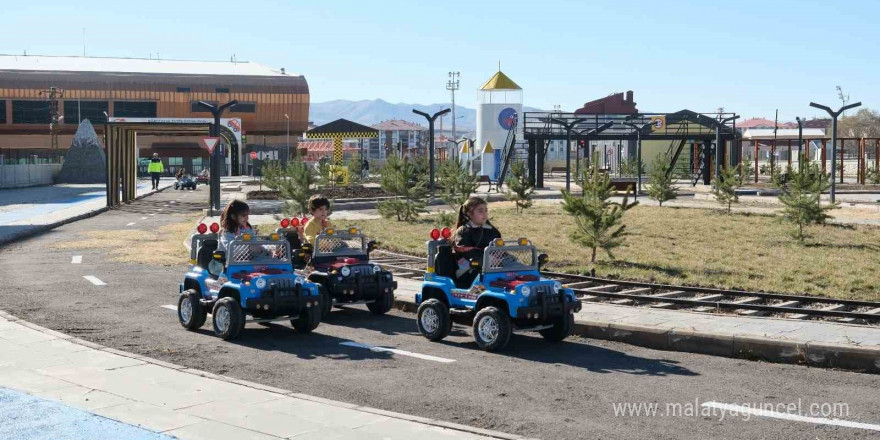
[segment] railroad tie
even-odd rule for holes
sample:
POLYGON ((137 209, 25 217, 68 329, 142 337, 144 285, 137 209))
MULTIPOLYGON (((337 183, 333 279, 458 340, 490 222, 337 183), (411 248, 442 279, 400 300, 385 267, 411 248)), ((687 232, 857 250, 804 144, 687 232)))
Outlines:
MULTIPOLYGON (((819 310, 828 311, 838 311, 846 308, 846 306, 841 304, 829 306, 819 310)), ((794 314, 788 317, 794 319, 798 319, 802 320, 807 319, 815 315, 807 314, 794 314)), ((840 320, 841 322, 847 319, 854 319, 852 318, 844 318, 840 320)))
MULTIPOLYGON (((837 321, 843 323, 854 323, 863 321, 863 320, 856 318, 842 318, 837 321)), ((876 308, 863 312, 867 314, 880 315, 880 308, 876 308)))
MULTIPOLYGON (((653 289, 647 288, 636 288, 634 289, 629 289, 621 291, 614 293, 633 295, 639 295, 650 292, 653 289)), ((632 304, 636 301, 628 298, 616 299, 618 300, 611 301, 611 304, 620 305, 628 305, 632 304)))
MULTIPOLYGON (((722 294, 712 294, 698 298, 694 298, 695 300, 704 301, 713 301, 726 297, 722 294)), ((716 307, 708 306, 699 306, 694 309, 694 311, 701 312, 714 312, 716 309, 716 307)))
MULTIPOLYGON (((688 293, 684 291, 671 291, 669 292, 665 292, 652 295, 652 298, 677 298, 688 293)), ((661 303, 655 303, 650 305, 650 307, 655 308, 673 308, 677 305, 673 303, 659 302, 661 303)))

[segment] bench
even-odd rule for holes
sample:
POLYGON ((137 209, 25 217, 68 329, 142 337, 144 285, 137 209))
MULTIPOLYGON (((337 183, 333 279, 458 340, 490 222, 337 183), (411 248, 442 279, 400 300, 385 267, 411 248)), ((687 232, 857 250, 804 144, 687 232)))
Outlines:
POLYGON ((492 186, 495 185, 496 192, 500 192, 499 183, 495 180, 490 179, 490 177, 486 175, 481 175, 478 180, 478 184, 488 183, 488 191, 486 192, 492 192, 492 186))
POLYGON ((567 168, 565 167, 551 167, 549 172, 552 177, 554 173, 559 172, 564 174, 565 173, 567 168))

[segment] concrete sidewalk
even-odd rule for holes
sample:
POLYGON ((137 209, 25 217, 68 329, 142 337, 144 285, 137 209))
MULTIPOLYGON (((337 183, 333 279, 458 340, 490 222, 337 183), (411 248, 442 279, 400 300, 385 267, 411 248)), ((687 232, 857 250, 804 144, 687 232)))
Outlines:
MULTIPOLYGON (((182 439, 224 440, 319 439, 519 439, 516 436, 323 399, 192 369, 104 347, 22 321, 0 310, 0 393, 3 387, 28 393, 36 398, 60 401, 68 406, 136 427, 182 439)), ((5 406, 16 400, 0 399, 0 416, 13 409, 5 406)), ((0 420, 1 427, 18 420, 0 420)))
MULTIPOLYGON (((880 326, 854 325, 820 321, 750 317, 624 306, 599 303, 585 302, 582 310, 575 315, 575 332, 588 338, 612 340, 655 349, 688 352, 782 363, 790 363, 880 373, 880 326)), ((415 310, 415 295, 420 288, 420 282, 409 279, 398 279, 399 286, 395 293, 397 306, 407 310, 415 310)))
MULTIPOLYGON (((68 188, 54 186, 34 187, 1 191, 0 196, 7 202, 0 210, 0 245, 4 245, 57 227, 61 225, 96 215, 107 210, 104 185, 79 185, 88 188, 87 192, 79 192, 73 195, 68 188)), ((141 198, 157 192, 151 189, 149 180, 140 179, 137 185, 136 197, 141 198)), ((162 178, 159 187, 159 192, 173 186, 174 178, 162 178)))

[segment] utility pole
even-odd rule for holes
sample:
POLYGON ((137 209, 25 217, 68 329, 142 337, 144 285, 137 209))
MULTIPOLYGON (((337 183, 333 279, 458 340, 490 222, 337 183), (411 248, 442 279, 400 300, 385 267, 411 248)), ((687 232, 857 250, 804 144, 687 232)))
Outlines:
POLYGON ((47 90, 40 91, 41 95, 46 95, 49 103, 50 115, 50 123, 51 147, 54 151, 58 149, 58 133, 60 129, 59 125, 62 118, 59 113, 59 99, 63 98, 64 94, 64 90, 56 87, 51 87, 47 90))
MULTIPOLYGON (((452 137, 453 141, 457 139, 456 126, 455 103, 455 91, 459 89, 459 84, 460 72, 457 71, 455 72, 450 71, 448 74, 449 75, 449 79, 446 85, 446 89, 451 91, 452 101, 452 105, 451 109, 452 115, 452 137)), ((455 150, 453 153, 453 160, 456 156, 455 150)))

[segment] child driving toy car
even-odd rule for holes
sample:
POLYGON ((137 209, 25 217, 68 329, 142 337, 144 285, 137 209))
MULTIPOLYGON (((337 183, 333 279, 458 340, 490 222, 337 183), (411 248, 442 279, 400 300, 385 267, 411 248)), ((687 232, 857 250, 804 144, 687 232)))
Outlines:
POLYGON ((477 273, 470 265, 470 261, 482 261, 483 251, 496 239, 501 238, 501 233, 488 221, 488 204, 483 198, 472 196, 460 207, 453 239, 454 250, 458 259, 458 268, 455 275, 460 279, 467 277, 473 279, 477 273))

